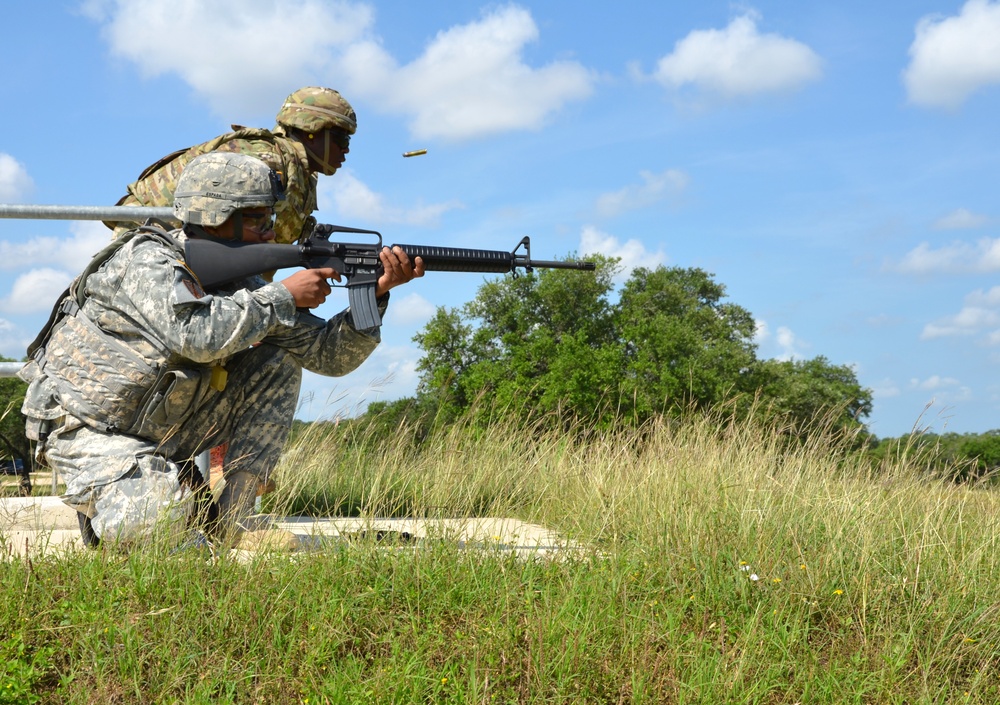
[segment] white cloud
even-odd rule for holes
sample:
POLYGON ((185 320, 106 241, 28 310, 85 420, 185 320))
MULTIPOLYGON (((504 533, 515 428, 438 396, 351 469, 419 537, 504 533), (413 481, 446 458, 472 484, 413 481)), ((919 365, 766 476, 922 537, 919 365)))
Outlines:
POLYGON ((100 222, 72 222, 70 229, 72 234, 68 238, 44 237, 37 237, 25 242, 0 241, 0 270, 15 270, 42 265, 49 267, 61 267, 76 274, 102 248, 110 241, 111 232, 100 222))
POLYGON ((436 204, 419 204, 407 209, 389 205, 383 195, 375 192, 349 169, 342 168, 335 179, 320 180, 318 192, 319 210, 330 208, 335 209, 339 217, 362 223, 383 224, 401 224, 415 226, 431 226, 437 224, 441 216, 448 211, 464 207, 457 200, 436 204))
POLYGON ((804 355, 801 351, 809 347, 808 343, 803 341, 789 328, 785 326, 779 326, 772 335, 769 324, 761 319, 755 319, 755 327, 754 342, 759 347, 768 346, 776 352, 771 356, 779 361, 804 360, 804 355))
POLYGON ((145 77, 176 74, 217 111, 228 115, 241 110, 276 112, 282 98, 298 86, 320 83, 316 77, 332 75, 329 71, 339 49, 363 38, 372 26, 374 11, 370 5, 336 0, 109 0, 88 3, 83 10, 103 25, 103 33, 113 54, 133 62, 145 77))
POLYGON ((872 386, 873 396, 877 399, 886 399, 900 396, 901 391, 898 385, 892 380, 888 378, 884 378, 872 386))
POLYGON ((144 76, 177 75, 220 114, 230 116, 243 110, 255 115, 276 112, 281 100, 293 89, 310 84, 327 85, 331 75, 349 100, 367 99, 379 109, 408 117, 414 137, 459 140, 508 131, 539 128, 567 102, 590 96, 596 76, 574 61, 555 61, 538 68, 527 65, 522 55, 527 44, 538 41, 539 31, 529 12, 512 4, 484 15, 480 20, 439 32, 413 62, 400 66, 375 33, 373 4, 344 0, 98 0, 92 0, 85 5, 86 13, 100 23, 113 54, 133 62, 144 76), (183 48, 164 37, 184 37, 183 48))
POLYGON ((982 238, 975 243, 957 242, 938 248, 933 248, 927 243, 922 243, 905 255, 900 263, 894 267, 897 271, 913 274, 948 273, 984 273, 1000 271, 1000 239, 982 238))
POLYGON ((933 375, 923 380, 915 378, 911 379, 910 386, 913 388, 928 391, 933 391, 956 386, 960 384, 959 380, 949 377, 942 377, 938 375, 933 375))
POLYGON ((954 229, 971 229, 981 227, 989 222, 988 216, 973 213, 967 209, 963 208, 959 208, 936 221, 933 225, 934 228, 943 230, 954 229))
POLYGON ((800 348, 807 347, 792 330, 784 326, 780 326, 776 332, 775 338, 780 350, 779 354, 774 357, 780 360, 785 360, 804 359, 804 355, 800 352, 800 348))
POLYGON ((939 375, 932 375, 926 379, 912 378, 909 385, 911 389, 926 392, 931 392, 935 395, 928 401, 928 407, 934 404, 952 404, 958 402, 971 400, 974 396, 971 388, 962 384, 959 380, 951 377, 943 377, 939 375))
POLYGON ((768 340, 770 335, 769 325, 763 319, 757 319, 755 322, 755 332, 753 338, 755 344, 759 345, 768 340))
POLYGON ((990 345, 1000 344, 1000 285, 987 290, 976 290, 965 296, 963 308, 956 314, 925 325, 920 337, 924 340, 929 340, 948 337, 984 335, 984 341, 990 345))
POLYGON ((556 61, 539 68, 530 67, 523 59, 524 46, 539 40, 539 32, 530 12, 513 4, 485 14, 479 21, 452 27, 437 34, 423 54, 411 63, 402 66, 376 41, 359 42, 345 51, 341 67, 353 94, 368 97, 390 111, 411 116, 410 127, 415 137, 460 140, 513 130, 538 129, 567 102, 586 98, 592 93, 595 77, 588 69, 573 61, 556 61))
POLYGON ((430 320, 436 312, 436 306, 420 295, 415 293, 409 293, 397 299, 393 297, 392 304, 387 311, 386 321, 397 327, 417 327, 430 320))
POLYGON ((596 209, 601 216, 611 217, 624 212, 644 208, 670 197, 675 197, 685 190, 689 180, 688 175, 679 170, 669 169, 659 174, 644 170, 639 173, 644 183, 627 186, 618 191, 601 195, 597 200, 596 209))
POLYGON ((15 360, 19 360, 24 356, 27 345, 34 336, 32 335, 27 341, 20 336, 17 328, 14 324, 7 320, 0 318, 0 354, 15 360))
POLYGON ((673 52, 659 60, 654 78, 667 88, 677 89, 690 85, 725 98, 736 98, 759 94, 790 91, 820 78, 822 73, 822 61, 806 44, 779 35, 759 32, 757 26, 758 15, 751 12, 735 19, 723 30, 695 30, 675 44, 673 52))
POLYGON ((956 109, 974 92, 984 87, 1000 83, 1000 3, 983 0, 968 0, 957 16, 944 18, 940 16, 925 16, 916 25, 915 38, 909 49, 911 60, 902 76, 910 102, 922 106, 956 109))
POLYGON ((25 167, 10 155, 0 152, 0 202, 11 203, 23 203, 34 190, 34 184, 25 167))
POLYGON ((69 284, 73 276, 66 272, 47 268, 42 268, 30 271, 17 277, 8 296, 0 299, 0 311, 13 314, 26 314, 50 310, 58 297, 69 284))
POLYGON ((587 226, 582 230, 579 251, 583 256, 597 253, 612 257, 617 257, 621 259, 622 270, 616 277, 616 281, 622 281, 628 277, 632 270, 639 266, 653 269, 666 263, 667 258, 662 249, 654 253, 649 252, 641 241, 632 238, 623 244, 618 238, 600 231, 592 226, 587 226))

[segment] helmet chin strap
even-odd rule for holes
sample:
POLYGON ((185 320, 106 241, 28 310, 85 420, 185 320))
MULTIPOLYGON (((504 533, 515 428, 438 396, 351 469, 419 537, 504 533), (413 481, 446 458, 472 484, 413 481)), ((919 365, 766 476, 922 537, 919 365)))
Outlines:
POLYGON ((308 155, 316 162, 320 165, 323 175, 332 175, 338 168, 329 163, 330 155, 330 144, 331 140, 329 130, 324 130, 324 155, 322 158, 307 145, 304 145, 308 155))
POLYGON ((240 210, 236 210, 230 218, 233 224, 233 239, 239 241, 243 241, 243 222, 242 213, 240 210))

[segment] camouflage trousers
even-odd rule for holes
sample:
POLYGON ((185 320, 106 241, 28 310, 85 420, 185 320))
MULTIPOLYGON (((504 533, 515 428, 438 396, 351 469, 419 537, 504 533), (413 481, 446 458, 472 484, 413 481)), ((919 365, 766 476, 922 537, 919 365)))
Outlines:
POLYGON ((88 427, 74 417, 66 417, 61 425, 51 431, 40 450, 46 461, 67 484, 63 502, 90 517, 96 536, 130 543, 151 536, 156 527, 172 532, 183 526, 194 507, 190 488, 181 483, 181 463, 215 446, 228 442, 225 467, 226 474, 247 471, 265 482, 281 454, 291 426, 301 382, 301 366, 283 350, 269 345, 260 345, 233 356, 226 366, 228 377, 224 391, 213 393, 164 439, 156 441, 136 436, 107 434, 88 427))

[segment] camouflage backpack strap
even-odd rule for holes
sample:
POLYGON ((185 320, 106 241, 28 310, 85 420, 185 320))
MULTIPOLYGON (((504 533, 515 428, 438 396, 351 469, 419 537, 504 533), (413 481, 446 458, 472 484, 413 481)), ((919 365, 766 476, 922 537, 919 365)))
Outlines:
POLYGON ((113 256, 119 249, 139 235, 143 235, 157 239, 181 253, 183 249, 174 238, 162 229, 151 226, 142 226, 110 242, 95 255, 81 274, 77 276, 69 286, 58 298, 45 325, 27 349, 28 356, 34 358, 41 352, 55 327, 62 318, 68 315, 74 315, 83 305, 86 299, 85 284, 88 277, 113 256))

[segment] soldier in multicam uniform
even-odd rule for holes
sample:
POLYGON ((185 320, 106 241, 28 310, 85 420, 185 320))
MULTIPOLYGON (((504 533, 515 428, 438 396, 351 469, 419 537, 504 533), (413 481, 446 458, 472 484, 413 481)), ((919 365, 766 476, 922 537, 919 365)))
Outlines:
MULTIPOLYGON (((95 546, 101 539, 131 544, 150 536, 155 526, 176 528, 190 524, 194 503, 183 476, 190 459, 206 449, 228 441, 230 459, 210 535, 229 545, 241 533, 241 522, 251 511, 259 482, 266 481, 285 444, 297 403, 302 367, 324 375, 341 376, 355 369, 380 342, 380 329, 356 330, 349 309, 326 321, 305 310, 320 305, 331 291, 328 278, 341 279, 333 269, 300 270, 278 283, 268 283, 258 276, 206 292, 182 261, 184 239, 206 237, 262 242, 273 240, 273 207, 280 202, 280 183, 271 168, 252 156, 215 151, 192 160, 178 181, 173 208, 183 227, 170 233, 149 226, 137 228, 110 243, 74 282, 29 352, 33 356, 20 375, 29 385, 24 405, 28 436, 38 442, 38 454, 67 482, 63 502, 79 511, 85 543, 95 546)), ((380 253, 384 270, 376 289, 380 313, 386 308, 390 289, 424 273, 421 260, 410 260, 398 247, 380 253)))
MULTIPOLYGON (((339 169, 348 154, 350 139, 357 129, 356 114, 350 104, 335 90, 319 87, 306 87, 289 94, 277 115, 275 127, 271 130, 233 125, 233 131, 196 146, 174 152, 148 167, 128 189, 117 205, 164 207, 172 206, 177 181, 187 164, 197 155, 215 151, 231 152, 254 155, 267 163, 281 178, 286 198, 276 206, 275 242, 291 243, 310 233, 316 222, 310 215, 317 207, 317 174, 332 175, 339 169)), ((107 223, 119 237, 133 227, 131 223, 107 223)))

